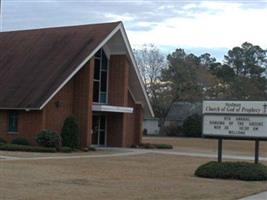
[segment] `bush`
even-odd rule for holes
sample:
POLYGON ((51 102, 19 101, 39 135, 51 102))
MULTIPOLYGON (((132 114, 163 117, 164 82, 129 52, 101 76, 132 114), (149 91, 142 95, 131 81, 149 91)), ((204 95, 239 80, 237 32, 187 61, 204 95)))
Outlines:
POLYGON ((267 166, 261 164, 257 164, 242 162, 226 162, 220 163, 213 161, 212 161, 199 167, 195 172, 195 175, 200 177, 211 178, 230 179, 234 179, 250 181, 256 181, 267 180, 267 166))
POLYGON ((148 135, 148 130, 146 129, 143 130, 143 135, 146 136, 148 135))
POLYGON ((65 146, 61 147, 60 150, 59 148, 60 152, 69 153, 73 151, 73 149, 69 147, 63 147, 65 146))
POLYGON ((57 151, 56 148, 37 147, 33 146, 25 145, 9 144, 4 144, 0 145, 0 150, 11 151, 17 151, 34 152, 48 152, 53 153, 57 151))
POLYGON ((172 136, 181 136, 183 135, 182 130, 182 128, 180 127, 178 127, 174 125, 168 125, 170 126, 165 126, 161 128, 160 133, 161 135, 172 136))
POLYGON ((26 145, 30 146, 31 145, 27 139, 23 138, 16 138, 12 140, 11 143, 13 144, 22 145, 26 145))
POLYGON ((6 144, 6 141, 2 138, 0 138, 0 146, 2 144, 6 144))
POLYGON ((144 143, 140 144, 140 147, 146 149, 155 149, 156 148, 153 144, 147 143, 144 143))
POLYGON ((154 144, 155 148, 160 149, 173 149, 173 146, 169 144, 154 144))
POLYGON ((80 135, 79 132, 78 121, 74 116, 71 116, 65 119, 61 134, 63 146, 66 146, 72 148, 77 148, 81 145, 78 143, 80 143, 79 139, 80 135))
POLYGON ((41 146, 46 147, 53 147, 58 149, 59 147, 60 149, 61 144, 61 140, 60 136, 56 133, 50 130, 46 129, 43 130, 38 134, 36 138, 36 142, 41 146))
MULTIPOLYGON (((166 144, 155 144, 147 143, 143 143, 138 147, 148 149, 172 149, 173 147, 172 145, 166 144)), ((136 148, 137 146, 132 145, 133 148, 136 148)))
POLYGON ((186 119, 183 124, 183 132, 185 136, 192 137, 201 137, 202 129, 202 117, 200 115, 196 114, 194 114, 186 119))
POLYGON ((91 146, 87 149, 90 151, 96 151, 96 148, 91 146))

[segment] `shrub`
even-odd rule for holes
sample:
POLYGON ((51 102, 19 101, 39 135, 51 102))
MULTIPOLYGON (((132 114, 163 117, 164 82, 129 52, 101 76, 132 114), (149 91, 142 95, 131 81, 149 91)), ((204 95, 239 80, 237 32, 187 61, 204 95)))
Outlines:
POLYGON ((4 144, 0 145, 0 150, 11 151, 17 151, 34 152, 48 152, 53 153, 57 151, 56 148, 37 147, 33 146, 25 145, 9 144, 4 144))
POLYGON ((61 140, 60 136, 56 133, 50 130, 46 129, 43 130, 38 134, 36 138, 36 142, 41 146, 46 147, 53 147, 58 149, 59 147, 60 149, 61 144, 61 140))
POLYGON ((91 146, 87 149, 90 151, 96 151, 96 148, 91 146))
POLYGON ((11 141, 12 144, 23 145, 29 145, 27 146, 31 145, 27 139, 23 138, 16 138, 11 141))
POLYGON ((73 151, 73 149, 69 147, 63 147, 65 146, 61 147, 60 150, 59 148, 60 152, 69 153, 73 151))
POLYGON ((6 141, 2 138, 0 138, 0 146, 2 144, 6 144, 6 141))
POLYGON ((161 128, 160 133, 161 135, 172 136, 181 136, 183 135, 182 130, 182 128, 178 126, 178 127, 174 125, 168 125, 170 126, 165 126, 161 128))
POLYGON ((80 137, 79 133, 78 120, 73 116, 71 116, 65 119, 61 134, 63 146, 66 146, 72 148, 77 148, 80 146, 79 143, 79 137, 80 137))
MULTIPOLYGON (((166 144, 155 144, 147 143, 143 143, 139 146, 140 148, 151 149, 171 149, 173 148, 172 145, 166 144)), ((138 146, 136 146, 132 147, 135 148, 138 146)))
POLYGON ((213 161, 205 164, 201 166, 195 171, 195 175, 200 177, 211 178, 230 179, 234 179, 250 181, 254 181, 267 180, 267 166, 261 164, 257 164, 242 162, 226 162, 220 163, 213 161))
POLYGON ((155 148, 160 149, 173 149, 173 146, 169 144, 154 144, 155 148))
POLYGON ((147 143, 142 143, 144 144, 140 144, 141 149, 142 148, 149 149, 155 149, 155 146, 153 144, 147 143))
POLYGON ((143 130, 143 135, 146 136, 148 135, 148 130, 146 129, 143 130))
POLYGON ((196 114, 190 116, 184 121, 183 126, 183 132, 185 136, 192 137, 200 137, 202 132, 202 117, 200 115, 196 114))

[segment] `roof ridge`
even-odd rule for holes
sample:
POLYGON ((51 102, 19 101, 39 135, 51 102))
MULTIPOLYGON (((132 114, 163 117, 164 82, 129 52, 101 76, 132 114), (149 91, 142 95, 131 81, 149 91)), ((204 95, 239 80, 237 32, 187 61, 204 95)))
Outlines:
POLYGON ((69 25, 58 26, 44 27, 38 28, 26 29, 12 30, 4 31, 0 32, 0 34, 3 33, 25 32, 29 31, 52 30, 65 29, 72 28, 76 28, 89 26, 108 25, 115 24, 113 25, 117 24, 118 25, 123 22, 121 21, 116 21, 112 22, 96 23, 89 24, 85 24, 69 25))

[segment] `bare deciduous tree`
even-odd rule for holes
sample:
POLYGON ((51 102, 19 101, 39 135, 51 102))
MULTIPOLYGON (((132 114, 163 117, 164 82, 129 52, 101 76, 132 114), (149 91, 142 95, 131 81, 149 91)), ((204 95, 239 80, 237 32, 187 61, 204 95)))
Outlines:
POLYGON ((144 44, 141 49, 133 49, 136 60, 138 66, 140 70, 145 86, 146 91, 150 97, 153 95, 153 85, 157 83, 160 79, 161 71, 166 65, 165 57, 154 44, 144 44))

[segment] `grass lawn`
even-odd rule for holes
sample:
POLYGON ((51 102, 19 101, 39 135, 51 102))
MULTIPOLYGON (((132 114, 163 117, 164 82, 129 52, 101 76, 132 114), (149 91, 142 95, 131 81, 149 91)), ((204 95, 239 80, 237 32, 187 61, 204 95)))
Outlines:
POLYGON ((198 178, 193 176, 194 171, 199 165, 208 161, 208 159, 198 158, 190 158, 178 156, 151 154, 144 154, 144 155, 121 157, 99 158, 88 158, 59 160, 17 161, 5 161, 0 164, 1 177, 0 186, 0 199, 34 200, 35 199, 43 200, 52 199, 76 200, 85 199, 109 199, 113 200, 124 199, 133 199, 137 200, 146 199, 160 200, 167 199, 213 199, 234 199, 265 190, 267 190, 267 182, 253 182, 235 181, 217 180, 198 178))
MULTIPOLYGON (((217 152, 217 140, 215 139, 192 138, 169 137, 143 137, 143 143, 164 143, 173 145, 174 149, 175 150, 179 150, 191 152, 208 152, 206 153, 213 152, 217 152)), ((248 141, 242 140, 244 141, 236 140, 223 140, 223 152, 228 154, 237 155, 249 155, 254 156, 255 141, 248 141)), ((267 141, 261 141, 260 144, 260 155, 266 157, 267 157, 267 141)))

